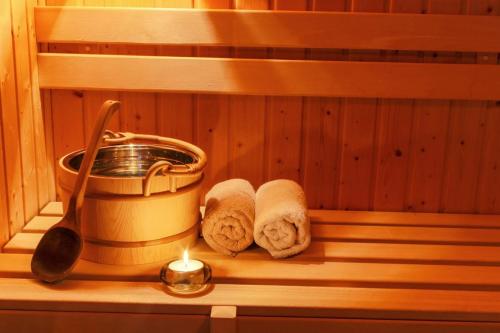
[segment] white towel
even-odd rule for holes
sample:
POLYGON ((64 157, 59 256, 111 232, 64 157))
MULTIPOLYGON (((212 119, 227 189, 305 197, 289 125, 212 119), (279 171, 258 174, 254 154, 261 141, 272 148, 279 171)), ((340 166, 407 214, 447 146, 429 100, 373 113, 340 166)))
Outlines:
POLYGON ((205 201, 206 208, 202 228, 202 233, 205 240, 210 247, 218 252, 229 255, 235 255, 246 248, 253 243, 253 227, 255 215, 255 192, 253 187, 248 181, 241 179, 231 179, 217 184, 206 194, 205 201))
POLYGON ((274 258, 285 258, 299 253, 308 247, 311 239, 310 232, 310 225, 305 195, 303 190, 300 185, 293 181, 284 179, 279 179, 263 184, 258 190, 256 194, 256 219, 254 229, 254 237, 257 244, 269 251, 274 258))

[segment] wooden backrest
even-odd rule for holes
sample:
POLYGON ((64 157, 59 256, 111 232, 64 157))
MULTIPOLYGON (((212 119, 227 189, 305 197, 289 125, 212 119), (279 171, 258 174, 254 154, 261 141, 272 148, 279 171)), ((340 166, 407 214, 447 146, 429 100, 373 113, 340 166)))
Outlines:
POLYGON ((37 7, 35 13, 37 42, 62 43, 90 43, 264 47, 358 49, 474 52, 485 53, 486 64, 445 64, 299 60, 211 58, 120 55, 68 54, 39 54, 40 88, 101 90, 158 91, 260 95, 369 97, 439 99, 494 100, 500 99, 500 67, 495 56, 488 53, 500 52, 500 18, 483 16, 354 13, 218 10, 189 10, 113 8, 37 7))

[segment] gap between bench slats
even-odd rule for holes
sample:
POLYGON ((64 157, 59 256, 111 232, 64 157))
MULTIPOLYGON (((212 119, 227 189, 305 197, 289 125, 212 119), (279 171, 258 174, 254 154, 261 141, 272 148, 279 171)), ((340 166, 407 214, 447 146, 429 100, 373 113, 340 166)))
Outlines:
POLYGON ((147 44, 201 45, 244 47, 330 48, 347 49, 369 49, 488 52, 500 52, 500 20, 493 16, 396 14, 363 13, 306 12, 277 11, 209 10, 113 8, 36 7, 35 12, 35 29, 38 42, 104 43, 147 44))
POLYGON ((415 63, 328 61, 304 60, 246 59, 113 55, 68 54, 41 53, 38 56, 40 88, 60 89, 112 90, 154 92, 161 91, 192 93, 233 94, 283 96, 366 97, 389 98, 479 100, 500 100, 500 66, 489 65, 415 63))

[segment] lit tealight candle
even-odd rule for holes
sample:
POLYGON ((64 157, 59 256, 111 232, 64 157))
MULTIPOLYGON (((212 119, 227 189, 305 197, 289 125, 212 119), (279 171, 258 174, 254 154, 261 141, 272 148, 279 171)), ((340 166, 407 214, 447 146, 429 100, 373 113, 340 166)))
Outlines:
POLYGON ((211 272, 210 267, 200 260, 189 259, 189 255, 187 250, 185 250, 182 259, 172 261, 163 266, 160 273, 160 279, 168 286, 171 291, 179 293, 190 293, 198 291, 206 286, 211 277, 211 272))
POLYGON ((173 261, 168 264, 168 268, 174 271, 183 272, 191 272, 202 269, 204 265, 201 261, 197 260, 189 259, 189 254, 187 249, 185 249, 183 255, 183 259, 181 260, 177 260, 173 261))

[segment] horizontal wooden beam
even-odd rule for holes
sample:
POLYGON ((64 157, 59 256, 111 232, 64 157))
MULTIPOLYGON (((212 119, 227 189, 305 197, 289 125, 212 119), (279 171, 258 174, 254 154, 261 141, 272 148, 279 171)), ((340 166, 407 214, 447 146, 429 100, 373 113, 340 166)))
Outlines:
POLYGON ((156 282, 121 282, 68 280, 61 284, 50 287, 31 279, 21 279, 1 278, 0 283, 2 294, 0 301, 0 309, 21 310, 67 311, 127 313, 155 313, 207 315, 212 305, 224 305, 231 304, 237 306, 239 316, 251 315, 270 316, 309 316, 313 317, 399 319, 481 321, 497 322, 500 311, 500 304, 497 293, 480 291, 397 289, 335 287, 254 285, 215 284, 211 291, 197 297, 181 297, 169 294, 156 282))
POLYGON ((483 100, 500 100, 500 66, 490 65, 412 63, 321 61, 299 60, 243 59, 137 56, 108 55, 58 54, 42 54, 38 55, 40 88, 65 89, 150 91, 169 91, 173 92, 260 95, 363 97, 437 99, 483 100))
MULTIPOLYGON (((310 209, 309 214, 312 223, 330 224, 359 225, 384 225, 446 227, 475 228, 493 228, 500 229, 500 215, 472 214, 463 214, 411 212, 360 211, 331 210, 319 209, 310 209)), ((46 223, 39 221, 39 219, 52 219, 53 223, 49 227, 56 222, 60 220, 56 216, 63 216, 63 207, 62 202, 49 202, 41 211, 39 216, 34 218, 27 224, 25 228, 34 225, 34 229, 45 231, 49 228, 39 229, 43 225, 47 226, 46 223)), ((202 212, 205 207, 201 207, 202 212)))
POLYGON ((35 12, 37 40, 40 42, 98 43, 214 45, 226 46, 315 48, 375 49, 500 52, 500 17, 488 16, 401 14, 270 11, 163 9, 125 8, 37 7, 35 12))
MULTIPOLYGON (((298 256, 287 259, 289 261, 312 261, 374 262, 383 263, 429 264, 484 266, 500 266, 500 252, 496 246, 444 245, 384 243, 368 243, 344 241, 340 239, 335 241, 329 240, 322 241, 314 240, 307 250, 298 256)), ((32 254, 42 237, 42 232, 19 232, 3 248, 4 253, 32 254)), ((213 251, 203 240, 199 240, 195 247, 191 248, 190 252, 194 257, 207 259, 212 258, 220 258, 221 255, 213 251)), ((267 252, 261 248, 255 247, 238 254, 238 259, 249 259, 258 260, 267 258, 267 252)))

